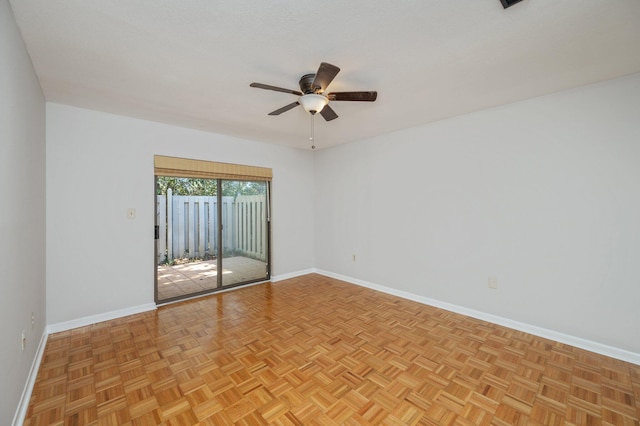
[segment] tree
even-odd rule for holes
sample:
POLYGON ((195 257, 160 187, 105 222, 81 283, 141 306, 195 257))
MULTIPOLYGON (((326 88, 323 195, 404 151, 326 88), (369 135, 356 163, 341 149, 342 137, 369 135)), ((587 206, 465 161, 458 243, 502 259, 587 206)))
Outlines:
MULTIPOLYGON (((157 195, 165 194, 170 187, 174 195, 209 196, 217 194, 217 180, 212 179, 157 176, 157 195)), ((238 181, 224 180, 222 183, 222 195, 236 197, 242 195, 258 195, 266 193, 266 182, 238 181)))

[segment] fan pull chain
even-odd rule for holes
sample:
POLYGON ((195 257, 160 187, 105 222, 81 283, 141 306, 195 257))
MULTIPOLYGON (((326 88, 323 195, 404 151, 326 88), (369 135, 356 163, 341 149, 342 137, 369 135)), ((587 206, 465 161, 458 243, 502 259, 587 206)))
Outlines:
POLYGON ((315 145, 314 126, 314 120, 315 114, 310 114, 310 138, 309 138, 312 144, 311 148, 312 148, 314 151, 316 147, 315 145))

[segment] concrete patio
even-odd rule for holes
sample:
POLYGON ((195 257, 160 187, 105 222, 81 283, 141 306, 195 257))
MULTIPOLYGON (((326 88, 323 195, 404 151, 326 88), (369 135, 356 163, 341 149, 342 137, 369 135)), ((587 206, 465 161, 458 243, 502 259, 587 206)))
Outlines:
MULTIPOLYGON (((217 288, 217 260, 208 260, 176 265, 158 265, 158 300, 160 301, 217 288)), ((266 277, 266 266, 264 262, 246 257, 237 256, 223 259, 223 286, 227 286, 266 277)))

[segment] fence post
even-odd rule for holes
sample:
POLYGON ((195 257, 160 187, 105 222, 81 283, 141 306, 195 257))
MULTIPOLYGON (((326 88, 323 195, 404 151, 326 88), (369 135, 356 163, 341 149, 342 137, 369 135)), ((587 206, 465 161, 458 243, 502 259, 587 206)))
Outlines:
POLYGON ((169 263, 174 259, 173 250, 173 202, 172 189, 168 188, 166 195, 166 209, 167 225, 166 229, 167 249, 167 256, 169 263))
POLYGON ((206 197, 200 195, 198 198, 198 248, 199 256, 203 258, 205 257, 205 224, 206 220, 205 213, 205 201, 206 197))
POLYGON ((228 247, 231 252, 235 252, 236 248, 236 242, 233 238, 234 232, 233 217, 233 213, 234 197, 229 196, 227 198, 226 217, 226 222, 229 226, 228 225, 229 230, 227 234, 226 233, 228 247))
POLYGON ((209 214, 209 246, 210 254, 217 256, 217 232, 218 227, 217 218, 217 197, 210 197, 208 210, 209 214))

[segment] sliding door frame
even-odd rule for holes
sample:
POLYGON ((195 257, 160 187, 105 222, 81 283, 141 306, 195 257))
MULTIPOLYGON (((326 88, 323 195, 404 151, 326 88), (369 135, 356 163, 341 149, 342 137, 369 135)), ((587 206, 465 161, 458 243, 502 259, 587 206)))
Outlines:
POLYGON ((162 234, 166 237, 166 230, 160 230, 158 223, 158 211, 157 194, 158 176, 163 176, 157 173, 154 177, 154 262, 154 300, 157 305, 161 305, 178 301, 206 295, 234 288, 263 282, 267 282, 271 280, 271 263, 272 259, 271 252, 272 245, 271 238, 271 179, 257 181, 265 183, 266 190, 265 197, 265 207, 266 245, 265 243, 266 255, 266 267, 265 276, 262 277, 228 285, 223 285, 223 227, 222 214, 223 216, 222 195, 222 183, 226 181, 254 181, 246 178, 242 179, 234 179, 231 177, 224 179, 219 178, 215 179, 217 183, 217 189, 216 193, 217 201, 216 211, 217 219, 217 242, 216 265, 217 270, 216 279, 216 284, 214 288, 172 297, 160 300, 158 292, 158 241, 162 234))

